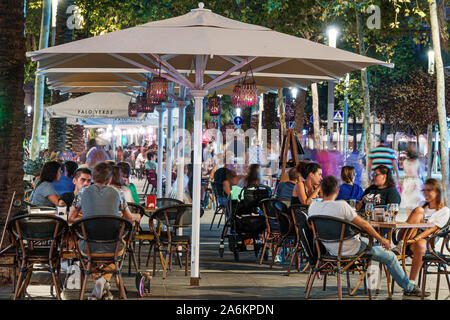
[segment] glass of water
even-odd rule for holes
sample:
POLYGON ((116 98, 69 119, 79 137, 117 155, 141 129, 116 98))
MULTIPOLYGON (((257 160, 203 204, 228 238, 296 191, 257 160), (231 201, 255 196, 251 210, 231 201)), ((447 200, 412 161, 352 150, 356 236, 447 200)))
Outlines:
POLYGON ((374 204, 370 202, 369 202, 365 204, 365 209, 364 213, 367 221, 370 221, 372 215, 374 210, 374 204))

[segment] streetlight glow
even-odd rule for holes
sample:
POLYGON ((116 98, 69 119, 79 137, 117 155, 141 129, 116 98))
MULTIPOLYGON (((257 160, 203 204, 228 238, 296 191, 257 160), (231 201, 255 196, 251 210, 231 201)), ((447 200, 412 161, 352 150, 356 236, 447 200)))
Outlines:
POLYGON ((335 27, 333 26, 331 26, 327 28, 327 34, 328 38, 329 46, 336 48, 336 40, 339 33, 339 30, 335 27))
POLYGON ((52 28, 56 28, 56 24, 57 8, 59 0, 52 0, 52 28))
POLYGON ((297 97, 298 89, 296 87, 292 87, 291 90, 291 94, 294 99, 297 97))

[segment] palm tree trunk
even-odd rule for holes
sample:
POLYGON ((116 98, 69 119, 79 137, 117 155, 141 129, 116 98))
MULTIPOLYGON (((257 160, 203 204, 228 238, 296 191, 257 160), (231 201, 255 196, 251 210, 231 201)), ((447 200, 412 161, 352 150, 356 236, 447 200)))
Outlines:
POLYGON ((311 86, 312 92, 312 103, 313 117, 314 145, 314 149, 319 150, 321 149, 320 138, 320 132, 319 111, 319 107, 318 88, 317 83, 313 83, 311 86))
POLYGON ((264 100, 263 98, 264 106, 263 127, 263 129, 266 129, 267 135, 267 142, 271 144, 271 129, 274 129, 275 117, 276 95, 272 93, 267 93, 269 94, 264 94, 264 100))
MULTIPOLYGON (((35 160, 39 155, 40 144, 40 140, 42 132, 43 116, 44 85, 44 77, 36 74, 35 85, 35 90, 33 131, 32 135, 30 155, 31 159, 35 160)), ((48 47, 48 42, 50 25, 51 11, 51 0, 43 0, 41 27, 40 39, 39 44, 39 49, 42 49, 48 47)), ((39 61, 36 66, 39 68, 39 61)))
POLYGON ((283 101, 283 89, 278 89, 278 109, 280 121, 280 130, 281 128, 280 136, 283 140, 286 133, 286 128, 285 109, 285 105, 283 101))
MULTIPOLYGON (((73 5, 73 0, 59 0, 57 5, 56 24, 55 45, 58 45, 72 41, 72 30, 68 29, 66 23, 67 17, 66 13, 68 6, 73 5)), ((50 153, 54 151, 64 151, 66 148, 66 141, 67 137, 66 132, 66 118, 50 118, 49 143, 48 147, 50 153)), ((56 104, 65 100, 57 90, 52 90, 52 104, 56 104)))
POLYGON ((442 186, 442 193, 444 197, 444 202, 447 206, 447 185, 449 177, 448 171, 449 165, 448 143, 447 134, 448 133, 447 120, 445 102, 445 86, 444 69, 441 52, 440 39, 440 34, 436 1, 434 0, 429 0, 430 15, 433 45, 435 59, 437 82, 437 105, 439 121, 439 128, 441 135, 441 164, 442 186))
MULTIPOLYGON (((0 223, 4 224, 13 192, 16 192, 16 199, 22 200, 24 192, 23 179, 23 157, 24 123, 25 116, 24 109, 24 93, 23 89, 25 57, 24 16, 24 1, 6 0, 8 1, 0 1, 0 43, 4 44, 0 46, 0 223)), ((7 274, 4 269, 0 268, 0 282, 5 279, 7 274)))

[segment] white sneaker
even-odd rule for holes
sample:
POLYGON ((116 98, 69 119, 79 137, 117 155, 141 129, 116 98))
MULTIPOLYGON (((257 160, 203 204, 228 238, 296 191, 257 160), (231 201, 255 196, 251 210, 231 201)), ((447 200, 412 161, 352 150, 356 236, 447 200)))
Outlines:
POLYGON ((94 289, 92 293, 92 295, 94 295, 99 299, 101 299, 103 294, 104 287, 106 282, 106 279, 103 277, 101 277, 96 281, 94 289))
POLYGON ((278 253, 275 258, 274 263, 281 263, 281 257, 278 253))
POLYGON ((403 240, 400 240, 398 244, 393 248, 390 250, 397 255, 400 255, 402 253, 403 245, 403 240))

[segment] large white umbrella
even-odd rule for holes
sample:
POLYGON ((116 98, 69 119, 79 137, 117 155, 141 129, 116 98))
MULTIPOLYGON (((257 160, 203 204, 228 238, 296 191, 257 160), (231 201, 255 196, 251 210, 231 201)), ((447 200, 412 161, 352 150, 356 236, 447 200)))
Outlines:
MULTIPOLYGON (((326 77, 337 79, 344 76, 347 72, 375 65, 393 66, 381 61, 274 31, 264 27, 243 23, 215 14, 204 8, 201 2, 199 8, 179 17, 148 23, 143 25, 29 53, 27 55, 41 62, 39 72, 50 77, 56 73, 69 75, 87 73, 100 73, 121 74, 136 73, 141 76, 145 73, 158 73, 161 66, 163 77, 189 89, 195 101, 194 132, 193 216, 192 227, 191 285, 199 285, 199 239, 202 121, 203 99, 208 92, 230 84, 243 77, 250 66, 256 78, 266 78, 268 86, 273 81, 283 80, 287 86, 292 86, 296 79, 310 79, 310 82, 317 82, 326 77), (191 80, 187 74, 196 75, 191 80)), ((65 83, 61 77, 51 84, 56 88, 65 83)), ((65 87, 65 93, 76 89, 75 87, 65 87)), ((127 88, 131 86, 131 82, 123 86, 127 88)))
POLYGON ((127 118, 143 120, 146 114, 142 114, 137 117, 129 117, 128 112, 128 107, 131 97, 121 93, 114 92, 108 93, 96 92, 74 98, 46 107, 46 111, 53 117, 82 118, 114 118, 127 119, 127 118))

